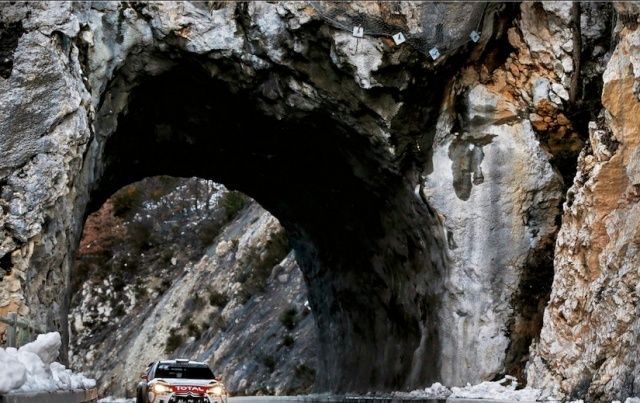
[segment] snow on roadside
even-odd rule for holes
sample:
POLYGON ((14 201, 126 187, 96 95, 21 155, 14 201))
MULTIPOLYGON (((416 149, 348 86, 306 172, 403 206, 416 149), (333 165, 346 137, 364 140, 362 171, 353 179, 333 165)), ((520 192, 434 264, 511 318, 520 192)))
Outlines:
POLYGON ((118 398, 114 398, 110 396, 106 397, 98 400, 98 403, 134 403, 136 399, 118 398))
POLYGON ((409 392, 394 392, 391 396, 401 399, 438 399, 457 398, 480 399, 486 399, 510 401, 528 401, 533 402, 541 398, 542 393, 539 389, 527 388, 516 390, 518 384, 515 377, 507 376, 497 382, 483 382, 473 386, 469 384, 464 387, 453 387, 450 389, 437 382, 425 389, 420 389, 409 392))
POLYGON ((440 383, 436 382, 429 387, 422 389, 416 390, 409 392, 393 392, 392 395, 394 398, 403 399, 414 399, 418 398, 423 399, 445 399, 452 394, 450 389, 440 383))
POLYGON ((540 399, 542 395, 541 391, 537 389, 527 387, 522 389, 516 390, 518 384, 515 377, 508 376, 496 382, 490 382, 486 381, 476 385, 468 385, 464 387, 451 387, 452 394, 448 397, 454 398, 489 399, 511 401, 521 401, 534 402, 540 399), (505 386, 508 381, 510 383, 505 386))
POLYGON ((95 380, 87 378, 80 374, 75 374, 63 365, 54 361, 58 357, 61 344, 61 338, 58 331, 37 336, 37 340, 18 348, 0 348, 0 393, 4 393, 67 390, 76 389, 86 389, 95 387, 95 380))

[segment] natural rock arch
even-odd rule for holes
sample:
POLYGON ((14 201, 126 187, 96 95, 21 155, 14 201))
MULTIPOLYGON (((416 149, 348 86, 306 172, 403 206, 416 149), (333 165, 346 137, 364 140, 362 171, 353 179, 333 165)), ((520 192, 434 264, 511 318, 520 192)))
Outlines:
POLYGON ((156 175, 195 176, 215 180, 250 195, 274 214, 286 229, 309 288, 310 302, 317 322, 322 352, 319 389, 365 390, 372 386, 386 389, 403 385, 415 370, 424 371, 419 378, 436 379, 435 366, 422 369, 423 363, 437 361, 438 338, 435 330, 424 330, 424 324, 435 320, 441 272, 445 264, 441 231, 435 216, 418 196, 383 147, 321 111, 300 111, 279 119, 267 116, 254 105, 256 96, 246 89, 233 94, 225 83, 217 80, 198 64, 185 59, 184 64, 158 76, 141 78, 139 85, 132 89, 114 132, 106 140, 103 153, 96 156, 102 173, 88 205, 100 206, 105 198, 124 185, 144 177, 156 175))
MULTIPOLYGON (((438 108, 412 102, 403 109, 401 98, 409 101, 420 95, 426 80, 403 95, 398 90, 380 91, 372 87, 381 86, 371 75, 384 58, 380 40, 357 41, 348 34, 338 33, 338 47, 327 45, 334 32, 318 22, 309 23, 292 38, 277 10, 302 18, 309 12, 301 5, 275 6, 257 3, 205 10, 191 3, 139 6, 112 3, 85 10, 86 23, 61 27, 59 21, 51 21, 52 27, 23 34, 15 51, 14 66, 29 66, 12 71, 6 84, 16 88, 34 89, 28 68, 47 72, 46 83, 57 96, 38 108, 55 116, 40 124, 49 135, 35 146, 46 149, 7 181, 2 197, 8 201, 10 235, 2 248, 10 252, 9 270, 20 277, 24 272, 31 276, 24 284, 25 306, 39 320, 66 333, 69 295, 59 290, 68 287, 72 261, 86 214, 120 186, 150 174, 193 175, 210 178, 247 193, 278 217, 287 230, 310 290, 310 302, 317 319, 322 356, 317 385, 322 390, 374 390, 422 384, 437 379, 438 341, 436 328, 427 325, 436 318, 444 261, 443 231, 434 213, 414 191, 415 157, 422 154, 415 142, 429 141, 422 125, 436 114, 438 108), (357 67, 357 80, 350 74, 354 45, 360 46, 370 60, 357 67), (291 46, 300 55, 285 61, 282 53, 291 46), (208 132, 219 123, 226 134, 210 136, 208 132), (33 59, 57 61, 46 66, 29 61, 33 59), (50 189, 48 196, 31 189, 50 189)), ((437 99, 447 80, 435 80, 428 95, 437 99)), ((7 122, 9 130, 21 128, 21 116, 7 122)), ((398 80, 396 68, 376 78, 398 80)), ((10 169, 24 160, 23 154, 12 154, 10 169)), ((28 144, 31 134, 19 139, 28 144)), ((413 57, 408 49, 402 58, 413 57)))
MULTIPOLYGON (((531 106, 530 77, 522 71, 518 84, 505 83, 511 46, 505 43, 515 6, 495 18, 496 5, 448 4, 438 24, 452 43, 462 44, 434 61, 407 44, 397 47, 389 37, 356 37, 331 25, 307 2, 264 3, 78 3, 44 4, 39 3, 4 5, 0 16, 5 23, 23 22, 12 37, 0 82, 0 267, 8 273, 0 289, 0 301, 10 301, 6 308, 65 331, 68 296, 63 292, 69 283, 71 263, 85 214, 118 185, 155 172, 210 177, 248 193, 274 213, 286 226, 308 281, 325 351, 320 389, 375 390, 426 384, 437 379, 451 385, 488 379, 505 372, 505 350, 519 345, 511 359, 520 366, 536 327, 522 338, 517 329, 520 314, 513 299, 527 300, 518 290, 532 254, 547 253, 555 232, 559 183, 526 117, 515 112, 531 106), (460 200, 450 188, 451 158, 446 151, 453 136, 473 144, 489 130, 493 142, 482 145, 484 179, 460 200), (205 136, 217 120, 237 129, 243 136, 205 136), (480 12, 483 16, 480 42, 471 44, 467 28, 480 12), (514 169, 524 162, 534 168, 532 173, 514 169), (157 104, 164 113, 156 117, 148 106, 157 104), (219 165, 209 163, 208 152, 217 153, 219 165), (510 244, 507 259, 496 245, 510 244), (463 133, 457 133, 463 116, 469 115, 463 133), (241 120, 232 121, 230 115, 241 108, 241 120), (206 89, 223 96, 209 98, 206 89), (446 265, 445 253, 455 257, 446 265), (168 164, 179 155, 180 164, 168 164), (487 63, 473 66, 482 57, 487 63), (130 146, 133 139, 143 146, 130 146)), ((391 10, 375 2, 345 3, 345 12, 355 18, 371 14, 371 21, 390 20, 415 38, 433 12, 431 3, 399 4, 404 10, 391 10)), ((564 89, 561 69, 568 54, 549 55, 552 81, 564 89)), ((511 29, 509 38, 526 59, 532 60, 524 36, 511 29)), ((563 43, 571 29, 556 32, 563 43)), ((544 305, 545 289, 535 300, 544 305)))

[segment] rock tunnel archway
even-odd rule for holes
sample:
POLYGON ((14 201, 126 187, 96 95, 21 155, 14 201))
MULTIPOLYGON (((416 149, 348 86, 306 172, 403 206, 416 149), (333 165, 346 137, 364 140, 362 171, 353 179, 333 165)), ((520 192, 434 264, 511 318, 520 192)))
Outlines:
POLYGON ((438 280, 444 267, 443 243, 435 215, 414 192, 408 180, 389 158, 391 154, 367 137, 323 111, 300 111, 279 119, 262 113, 250 91, 231 91, 228 85, 212 76, 199 64, 187 61, 159 75, 143 77, 131 93, 123 113, 118 117, 115 131, 106 140, 100 162, 102 173, 91 196, 88 211, 98 206, 117 189, 136 180, 155 175, 196 176, 217 181, 252 197, 278 218, 285 228, 308 287, 310 303, 317 323, 321 353, 316 387, 322 390, 351 391, 398 388, 416 382, 433 381, 437 378, 438 334, 426 324, 435 320, 439 289, 438 280))
MULTIPOLYGON (((286 228, 308 282, 324 351, 318 388, 325 390, 376 390, 423 385, 435 380, 451 385, 490 379, 505 372, 504 352, 519 334, 509 331, 519 323, 512 300, 530 256, 552 242, 558 199, 555 178, 526 117, 514 113, 532 103, 526 89, 533 77, 523 75, 522 89, 513 84, 498 88, 517 53, 530 56, 518 30, 511 30, 517 7, 494 5, 479 13, 473 3, 446 6, 451 33, 462 45, 434 60, 415 51, 415 40, 397 46, 389 36, 359 38, 332 25, 308 3, 63 3, 57 13, 33 9, 33 19, 19 3, 7 19, 31 18, 15 49, 14 68, 0 86, 17 90, 3 92, 0 101, 17 106, 6 110, 2 141, 12 147, 0 163, 1 217, 0 266, 19 291, 4 298, 12 287, 0 286, 0 297, 14 304, 9 308, 65 332, 68 296, 58 291, 69 285, 71 264, 84 216, 121 185, 149 175, 164 174, 210 178, 247 193, 276 215, 286 228), (452 159, 446 151, 459 126, 460 115, 469 115, 468 140, 489 130, 498 137, 483 149, 485 166, 493 153, 495 164, 483 169, 484 183, 472 186, 466 201, 451 188, 452 159), (526 181, 513 174, 514 156, 530 157, 545 177, 526 181), (471 43, 465 26, 481 14, 481 41, 471 43), (506 261, 498 246, 514 238, 520 244, 506 261), (546 198, 542 206, 530 206, 542 189, 546 198), (489 233, 464 231, 475 226, 489 233), (444 264, 445 250, 453 260, 444 264)), ((371 3, 343 3, 347 15, 372 14, 415 34, 423 26, 432 6, 418 7, 410 14, 371 3)), ((521 343, 513 361, 522 365, 530 338, 521 343)))

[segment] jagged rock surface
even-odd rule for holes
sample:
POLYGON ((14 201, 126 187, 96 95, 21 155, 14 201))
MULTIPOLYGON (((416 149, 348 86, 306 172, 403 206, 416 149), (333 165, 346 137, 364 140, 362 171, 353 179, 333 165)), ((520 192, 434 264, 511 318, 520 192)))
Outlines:
MULTIPOLYGON (((66 288, 86 208, 127 183, 151 175, 202 176, 245 191, 276 216, 287 231, 308 288, 309 299, 319 333, 318 388, 343 391, 423 386, 437 380, 453 385, 521 371, 530 341, 539 333, 541 311, 549 291, 552 250, 564 180, 572 180, 577 153, 588 140, 595 156, 613 155, 602 166, 618 161, 612 175, 589 174, 603 190, 568 203, 589 212, 573 220, 568 209, 556 249, 554 291, 530 373, 534 383, 558 393, 571 393, 575 361, 590 371, 596 366, 573 358, 561 360, 553 340, 557 335, 565 346, 578 342, 579 334, 564 325, 558 298, 568 298, 582 323, 591 318, 583 297, 585 284, 573 281, 583 264, 598 273, 599 259, 609 259, 607 244, 616 250, 633 250, 634 239, 607 234, 606 219, 614 220, 625 177, 633 178, 631 120, 616 120, 616 111, 635 107, 631 100, 615 92, 612 71, 622 63, 634 67, 635 6, 619 7, 621 42, 605 76, 604 105, 611 116, 588 136, 586 122, 598 114, 598 78, 608 57, 609 11, 606 5, 549 2, 479 7, 469 3, 421 6, 402 2, 397 9, 379 2, 343 3, 339 15, 354 20, 362 16, 404 29, 411 41, 399 47, 387 36, 353 37, 306 2, 205 3, 2 3, 0 17, 3 29, 0 68, 0 267, 6 272, 0 290, 0 313, 16 312, 65 331, 69 296, 58 291, 66 288), (415 51, 416 39, 431 31, 452 43, 465 42, 472 27, 482 32, 481 41, 448 50, 435 61, 415 51), (584 255, 569 253, 571 226, 580 227, 601 229, 579 237, 597 238, 601 249, 586 247, 584 255), (613 152, 605 134, 609 124, 617 142, 630 144, 613 152), (423 25, 432 15, 443 15, 441 26, 423 25), (600 208, 596 201, 612 191, 614 195, 600 208), (543 367, 548 356, 557 368, 543 367)), ((595 392, 601 382, 609 395, 622 391, 624 366, 611 360, 612 369, 592 384, 595 392)), ((607 333, 598 328, 584 344, 593 347, 607 333)), ((599 304, 603 317, 615 317, 613 305, 599 304)), ((630 77, 619 91, 638 93, 630 77)), ((602 270, 603 284, 616 276, 602 270)), ((615 357, 630 360, 624 349, 615 357)), ((584 152, 579 169, 590 160, 584 152)))
POLYGON ((638 342, 638 241, 639 217, 638 204, 640 136, 640 101, 637 91, 640 74, 640 33, 638 26, 640 10, 635 4, 618 4, 617 8, 621 18, 616 29, 619 40, 603 74, 604 86, 602 94, 603 119, 589 123, 589 146, 583 150, 578 161, 578 171, 565 203, 562 225, 556 245, 554 266, 556 271, 550 302, 546 310, 540 341, 533 350, 534 356, 529 367, 529 377, 533 385, 546 388, 554 395, 566 398, 599 401, 621 400, 638 395, 640 370, 637 360, 638 342))

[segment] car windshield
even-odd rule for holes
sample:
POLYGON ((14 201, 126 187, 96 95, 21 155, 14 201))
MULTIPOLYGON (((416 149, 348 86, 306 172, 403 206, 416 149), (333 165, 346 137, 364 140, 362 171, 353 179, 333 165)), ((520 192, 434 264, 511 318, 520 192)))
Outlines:
POLYGON ((197 379, 214 379, 214 376, 211 370, 205 365, 181 364, 164 364, 162 363, 158 365, 155 374, 155 378, 174 378, 197 379))

